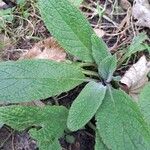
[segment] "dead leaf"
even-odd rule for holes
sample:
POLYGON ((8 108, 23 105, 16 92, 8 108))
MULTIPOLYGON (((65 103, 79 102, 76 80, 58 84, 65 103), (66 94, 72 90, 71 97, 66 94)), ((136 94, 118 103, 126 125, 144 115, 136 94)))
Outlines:
POLYGON ((143 56, 138 60, 139 61, 130 67, 130 68, 125 74, 120 81, 121 84, 126 86, 128 90, 130 96, 132 96, 136 101, 138 98, 138 96, 141 90, 148 81, 147 75, 150 71, 150 62, 147 61, 145 56, 143 56))
POLYGON ((134 18, 138 20, 136 23, 138 26, 141 26, 150 28, 150 2, 149 4, 148 0, 135 0, 132 10, 132 14, 134 18))
MULTIPOLYGON (((35 44, 32 49, 31 49, 21 56, 20 59, 45 59, 54 60, 58 62, 63 61, 66 59, 66 54, 63 48, 61 48, 55 40, 51 37, 52 38, 48 38, 35 44)), ((34 106, 44 107, 46 105, 43 102, 39 100, 39 101, 28 102, 26 103, 21 103, 21 105, 34 106)))
POLYGON ((101 29, 95 28, 94 30, 96 34, 99 38, 103 37, 105 35, 105 31, 101 29))
POLYGON ((2 9, 6 8, 6 4, 5 3, 0 1, 0 9, 2 9))
POLYGON ((66 54, 63 48, 61 48, 55 40, 51 37, 52 38, 48 38, 35 44, 32 49, 29 50, 29 51, 22 55, 23 56, 19 59, 46 59, 58 61, 58 62, 63 61, 66 59, 66 54))

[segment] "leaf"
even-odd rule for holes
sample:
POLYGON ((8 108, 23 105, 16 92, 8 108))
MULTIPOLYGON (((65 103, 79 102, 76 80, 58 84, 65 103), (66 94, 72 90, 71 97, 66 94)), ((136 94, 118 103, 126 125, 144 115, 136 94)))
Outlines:
POLYGON ((23 6, 25 5, 26 1, 27 0, 17 0, 17 4, 23 6))
POLYGON ((69 0, 72 4, 78 8, 80 5, 84 0, 69 0))
POLYGON ((139 96, 139 94, 141 90, 148 81, 147 75, 150 71, 150 62, 147 61, 145 56, 143 55, 138 61, 138 62, 134 64, 130 67, 128 71, 126 71, 126 72, 122 78, 121 77, 120 83, 122 83, 124 89, 124 86, 126 86, 129 94, 131 96, 137 101, 139 96))
POLYGON ((123 57, 123 61, 124 60, 129 57, 133 54, 137 52, 138 52, 142 51, 146 49, 146 46, 142 43, 147 39, 149 38, 147 37, 146 33, 143 32, 134 37, 126 53, 123 57))
POLYGON ((102 83, 91 82, 87 84, 76 99, 74 101, 69 111, 69 115, 67 120, 67 124, 68 128, 72 131, 75 131, 83 127, 94 115, 101 104, 103 99, 105 95, 106 87, 101 84, 102 83))
POLYGON ((13 19, 12 9, 11 8, 4 10, 0 10, 0 21, 1 19, 0 24, 0 28, 4 28, 6 24, 7 23, 11 23, 13 19))
POLYGON ((113 90, 109 89, 107 92, 102 104, 96 114, 97 126, 97 128, 101 136, 103 141, 107 146, 109 149, 116 150, 146 150, 150 149, 150 132, 149 127, 144 120, 142 115, 137 105, 133 102, 129 96, 122 91, 113 89, 113 90))
POLYGON ((106 58, 106 57, 110 55, 109 50, 108 52, 108 48, 104 41, 94 34, 93 34, 91 38, 92 44, 92 53, 94 58, 97 65, 100 65, 101 61, 106 58))
POLYGON ((16 106, 10 106, 6 107, 0 107, 0 122, 2 122, 12 127, 12 128, 20 131, 32 126, 39 128, 39 129, 32 128, 29 132, 33 138, 35 138, 37 140, 39 147, 40 145, 40 150, 51 150, 49 149, 50 147, 54 149, 50 149, 53 150, 57 150, 53 147, 57 146, 58 147, 58 138, 59 138, 63 135, 64 131, 66 128, 66 123, 68 112, 68 111, 65 107, 59 106, 50 106, 42 107, 16 106))
POLYGON ((31 137, 34 139, 36 139, 37 143, 40 148, 40 150, 62 150, 62 149, 57 138, 54 140, 53 138, 55 137, 51 137, 49 134, 49 130, 38 131, 35 129, 31 129, 30 132, 31 137), (47 140, 48 139, 50 140, 47 140))
POLYGON ((97 130, 96 131, 96 139, 95 146, 95 150, 109 150, 105 144, 103 143, 102 139, 99 134, 97 130))
POLYGON ((64 49, 61 48, 55 40, 51 37, 52 38, 48 38, 37 43, 33 46, 34 47, 22 55, 20 59, 45 59, 54 60, 58 62, 63 61, 67 60, 66 59, 66 54, 64 50, 64 49))
POLYGON ((89 62, 93 62, 92 51, 91 53, 92 48, 91 41, 91 36, 93 33, 93 31, 90 25, 86 19, 81 13, 78 9, 68 2, 68 0, 45 0, 43 4, 43 0, 39 0, 38 6, 40 10, 40 13, 45 24, 47 28, 58 41, 60 44, 66 51, 82 60, 83 61, 89 62))
POLYGON ((1 1, 0 2, 0 9, 3 9, 7 7, 5 2, 1 1))
POLYGON ((1 62, 0 65, 0 97, 0 101, 3 102, 25 102, 35 100, 44 99, 67 91, 75 87, 80 84, 84 81, 85 77, 82 72, 82 69, 78 67, 78 66, 74 64, 60 63, 52 61, 44 60, 21 60, 23 61, 11 62, 1 62))
POLYGON ((132 10, 132 14, 135 19, 137 19, 136 25, 137 24, 139 26, 147 27, 150 28, 150 5, 149 0, 135 0, 132 10))
POLYGON ((110 55, 111 56, 108 56, 102 60, 98 68, 99 73, 101 77, 105 80, 107 81, 105 82, 110 82, 112 79, 113 74, 117 67, 117 59, 115 55, 114 56, 110 55))
POLYGON ((150 126, 150 98, 149 100, 150 96, 150 83, 148 83, 144 88, 143 90, 142 88, 142 90, 139 97, 138 103, 141 111, 144 116, 145 119, 148 123, 150 126))

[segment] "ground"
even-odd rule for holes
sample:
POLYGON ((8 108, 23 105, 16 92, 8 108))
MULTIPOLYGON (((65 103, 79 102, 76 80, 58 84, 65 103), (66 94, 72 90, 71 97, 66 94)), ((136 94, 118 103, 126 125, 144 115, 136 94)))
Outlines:
MULTIPOLYGON (((88 19, 92 27, 104 32, 104 36, 100 34, 110 49, 111 53, 116 53, 119 58, 123 54, 125 49, 131 42, 134 36, 141 32, 145 32, 150 38, 150 33, 148 28, 136 26, 135 21, 131 14, 131 10, 133 3, 132 1, 122 0, 118 2, 117 0, 85 0, 80 7, 81 10, 85 15, 88 19)), ((13 7, 13 13, 7 13, 9 14, 2 27, 0 25, 0 52, 2 61, 13 60, 19 59, 22 54, 26 51, 33 47, 35 43, 43 39, 50 37, 51 35, 45 27, 43 23, 36 7, 36 2, 33 0, 28 0, 13 7), (5 44, 1 43, 5 40, 5 44)), ((9 127, 4 125, 0 130, 0 149, 5 150, 34 150, 38 149, 36 143, 28 134, 26 130, 21 133, 15 131, 9 127)), ((70 135, 74 137, 72 144, 68 141, 66 137, 61 138, 60 142, 64 150, 94 150, 94 140, 95 134, 90 126, 86 126, 85 129, 75 132, 70 135)), ((69 107, 70 105, 84 86, 83 84, 67 93, 64 93, 57 98, 57 102, 62 105, 69 107)), ((131 57, 124 65, 119 68, 117 73, 121 75, 124 74, 125 70, 139 58, 145 52, 141 52, 131 57)), ((47 105, 50 103, 55 103, 54 98, 49 98, 43 101, 47 105)), ((94 118, 92 122, 94 125, 94 118)), ((149 40, 146 42, 150 42, 149 40)))

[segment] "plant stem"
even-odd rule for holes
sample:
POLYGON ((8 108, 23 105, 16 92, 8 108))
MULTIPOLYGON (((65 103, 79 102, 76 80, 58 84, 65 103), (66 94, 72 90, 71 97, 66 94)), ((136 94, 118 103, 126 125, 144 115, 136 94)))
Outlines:
POLYGON ((89 122, 88 125, 89 127, 95 131, 96 131, 96 126, 91 122, 89 122))
POLYGON ((56 97, 53 97, 54 101, 56 106, 59 106, 59 103, 56 97))
POLYGON ((98 82, 99 80, 91 78, 89 78, 87 77, 85 81, 86 82, 92 82, 90 81, 98 82))
POLYGON ((83 73, 87 75, 94 76, 98 77, 99 79, 99 74, 97 72, 86 70, 84 70, 83 73))
POLYGON ((80 63, 79 66, 82 67, 87 67, 91 66, 96 67, 96 64, 92 63, 80 63))

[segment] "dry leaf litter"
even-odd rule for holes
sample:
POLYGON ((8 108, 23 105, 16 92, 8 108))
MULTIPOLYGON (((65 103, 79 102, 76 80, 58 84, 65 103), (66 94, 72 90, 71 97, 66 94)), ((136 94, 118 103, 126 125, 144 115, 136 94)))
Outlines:
POLYGON ((133 98, 136 102, 138 99, 139 94, 141 90, 145 85, 148 81, 148 77, 147 76, 150 71, 150 62, 147 61, 145 55, 143 55, 138 61, 138 62, 131 66, 129 69, 124 75, 121 79, 120 81, 123 85, 127 86, 128 90, 130 96, 133 97, 133 98))

